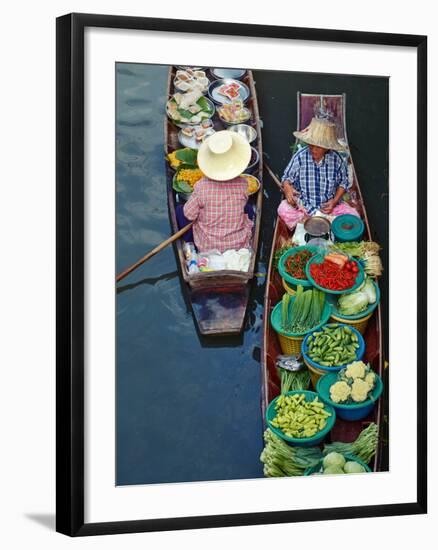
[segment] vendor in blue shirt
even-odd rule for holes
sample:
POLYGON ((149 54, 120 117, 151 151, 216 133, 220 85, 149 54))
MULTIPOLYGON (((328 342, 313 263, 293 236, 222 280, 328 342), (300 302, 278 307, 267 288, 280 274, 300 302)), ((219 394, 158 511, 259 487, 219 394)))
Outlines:
POLYGON ((344 194, 351 186, 348 177, 347 166, 338 151, 345 150, 336 138, 336 129, 335 124, 325 119, 313 118, 309 126, 301 131, 294 132, 295 137, 307 145, 293 155, 283 174, 282 183, 285 199, 280 205, 278 211, 279 215, 292 230, 297 224, 318 211, 328 216, 335 216, 348 213, 358 215, 356 210, 341 200, 344 194))

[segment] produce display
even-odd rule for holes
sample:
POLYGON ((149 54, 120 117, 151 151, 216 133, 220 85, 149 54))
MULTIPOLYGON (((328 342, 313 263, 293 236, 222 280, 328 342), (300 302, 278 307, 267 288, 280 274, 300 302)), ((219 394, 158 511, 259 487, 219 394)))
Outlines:
POLYGON ((305 268, 308 261, 313 255, 311 251, 303 249, 299 251, 292 255, 288 257, 285 263, 285 267, 287 272, 294 278, 299 279, 307 280, 307 276, 305 272, 305 268))
POLYGON ((197 151, 190 148, 181 148, 183 149, 178 149, 167 155, 167 159, 170 165, 174 169, 178 169, 182 164, 186 164, 192 167, 197 167, 197 151))
POLYGON ((360 361, 355 361, 339 372, 337 376, 337 380, 330 388, 330 398, 333 402, 345 404, 350 403, 360 403, 365 401, 370 398, 372 391, 376 384, 376 375, 370 366, 360 361))
POLYGON ((369 464, 374 456, 376 452, 378 441, 378 426, 374 423, 372 423, 361 432, 356 440, 350 443, 336 442, 324 445, 323 455, 326 455, 332 452, 336 452, 342 454, 348 454, 353 455, 360 459, 364 463, 369 464))
POLYGON ((314 281, 321 287, 330 290, 340 291, 350 289, 356 284, 356 280, 359 272, 359 268, 355 260, 349 260, 347 256, 343 254, 334 253, 330 253, 326 255, 321 263, 313 262, 310 265, 310 274, 314 281))
POLYGON ((287 436, 293 438, 307 438, 312 437, 318 432, 323 430, 331 413, 325 410, 325 405, 316 397, 311 401, 306 401, 305 396, 302 392, 301 394, 281 395, 277 398, 274 407, 277 413, 274 419, 269 422, 272 426, 279 429, 287 436))
POLYGON ((205 71, 195 70, 188 68, 184 70, 177 70, 176 75, 174 81, 174 85, 179 91, 184 92, 191 92, 197 90, 203 93, 207 91, 209 84, 209 80, 206 76, 205 71))
POLYGON ((260 460, 264 465, 264 476, 269 477, 302 476, 307 468, 315 466, 319 463, 322 458, 321 450, 317 447, 294 447, 289 445, 268 428, 264 433, 265 446, 260 456, 260 460))
POLYGON ((198 168, 183 168, 178 170, 174 178, 174 189, 180 192, 187 193, 191 193, 193 190, 196 184, 204 175, 202 171, 198 168))
POLYGON ((376 303, 377 297, 375 287, 373 282, 370 278, 366 277, 364 281, 357 290, 347 294, 341 295, 337 304, 337 310, 340 315, 346 315, 348 316, 355 315, 367 309, 369 305, 376 303))
POLYGON ((236 124, 245 122, 250 119, 251 113, 248 108, 244 107, 243 101, 239 100, 235 100, 230 103, 224 105, 218 108, 218 113, 223 120, 231 124, 236 124))
POLYGON ((358 258, 363 261, 365 272, 372 277, 377 277, 381 276, 383 269, 382 263, 379 254, 381 248, 378 243, 371 241, 363 241, 359 242, 354 242, 336 243, 333 248, 344 253, 358 258))
MULTIPOLYGON (((307 367, 301 363, 299 370, 292 370, 282 367, 283 362, 287 364, 287 359, 282 361, 277 361, 277 365, 280 379, 280 390, 282 394, 284 394, 290 391, 303 390, 307 390, 310 385, 310 373, 307 367)), ((284 358, 288 356, 280 356, 284 358)))
POLYGON ((326 474, 324 475, 335 474, 341 474, 364 473, 366 472, 365 468, 358 462, 353 460, 346 460, 343 454, 336 452, 329 452, 324 458, 322 462, 321 469, 319 472, 315 472, 310 475, 326 474))
POLYGON ((296 294, 293 298, 287 293, 283 295, 281 313, 282 311, 282 328, 287 332, 299 334, 305 333, 320 324, 324 309, 325 303, 325 294, 317 289, 313 288, 305 291, 301 285, 298 285, 296 294))
POLYGON ((357 350, 360 348, 358 335, 349 327, 345 325, 327 325, 307 337, 307 354, 311 360, 320 365, 328 367, 342 365, 350 363, 356 360, 357 350))
POLYGON ((168 101, 166 107, 167 113, 171 120, 178 124, 200 124, 203 119, 209 119, 214 113, 214 108, 211 102, 201 94, 203 93, 197 89, 186 93, 175 93, 168 101))

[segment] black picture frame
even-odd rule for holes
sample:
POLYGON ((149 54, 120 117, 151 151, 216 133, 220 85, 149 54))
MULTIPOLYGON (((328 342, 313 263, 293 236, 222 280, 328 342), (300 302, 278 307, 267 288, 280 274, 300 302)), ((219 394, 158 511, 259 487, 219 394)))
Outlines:
POLYGON ((73 13, 57 18, 57 100, 56 105, 57 127, 57 318, 56 341, 57 345, 56 396, 56 459, 57 465, 56 530, 70 536, 77 536, 264 524, 415 514, 426 513, 427 509, 427 335, 427 256, 427 185, 427 36, 273 26, 73 13), (417 374, 418 431, 417 440, 417 500, 410 503, 337 508, 156 519, 94 523, 84 523, 84 162, 84 30, 88 27, 98 27, 254 37, 396 46, 415 48, 417 53, 417 201, 418 261, 417 374))

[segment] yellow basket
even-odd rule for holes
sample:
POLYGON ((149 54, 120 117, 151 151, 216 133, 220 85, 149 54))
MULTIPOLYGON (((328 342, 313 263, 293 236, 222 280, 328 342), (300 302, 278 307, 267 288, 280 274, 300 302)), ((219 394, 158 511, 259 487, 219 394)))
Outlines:
POLYGON ((301 354, 301 346, 303 339, 304 341, 304 336, 296 337, 288 336, 282 335, 284 334, 277 333, 279 340, 280 346, 284 355, 297 355, 301 354))
POLYGON ((331 314, 331 319, 335 322, 342 323, 351 326, 357 330, 363 335, 367 327, 369 320, 373 314, 373 311, 364 317, 354 320, 345 319, 331 314))
POLYGON ((296 292, 292 287, 288 285, 286 281, 282 278, 282 284, 284 288, 289 295, 293 296, 297 293, 296 292))
POLYGON ((307 366, 310 373, 311 381, 313 387, 316 391, 316 386, 318 381, 320 377, 328 373, 326 372, 328 371, 324 371, 317 368, 308 363, 304 357, 303 356, 303 360, 306 366, 307 366))

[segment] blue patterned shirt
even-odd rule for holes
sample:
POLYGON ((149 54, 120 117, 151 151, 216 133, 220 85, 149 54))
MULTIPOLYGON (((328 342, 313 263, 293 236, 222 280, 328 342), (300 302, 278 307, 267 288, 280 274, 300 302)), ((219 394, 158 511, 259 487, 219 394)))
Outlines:
POLYGON ((308 147, 304 147, 294 154, 286 168, 282 178, 282 182, 287 179, 292 183, 294 187, 300 194, 300 199, 303 206, 309 214, 313 214, 321 205, 334 197, 339 186, 343 187, 347 191, 351 185, 348 179, 347 167, 341 156, 335 151, 331 150, 327 152, 319 164, 315 162, 308 147))

